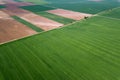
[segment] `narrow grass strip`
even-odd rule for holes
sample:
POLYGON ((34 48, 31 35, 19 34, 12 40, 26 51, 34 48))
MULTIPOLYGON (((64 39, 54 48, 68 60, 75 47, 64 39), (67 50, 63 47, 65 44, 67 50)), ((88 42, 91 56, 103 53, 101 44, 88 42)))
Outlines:
POLYGON ((39 32, 44 31, 40 28, 39 28, 32 24, 16 16, 13 16, 11 17, 18 21, 32 29, 36 31, 37 32, 39 32))
POLYGON ((53 20, 63 24, 68 24, 74 22, 76 20, 66 18, 52 14, 44 11, 42 12, 37 12, 36 14, 46 17, 53 20))

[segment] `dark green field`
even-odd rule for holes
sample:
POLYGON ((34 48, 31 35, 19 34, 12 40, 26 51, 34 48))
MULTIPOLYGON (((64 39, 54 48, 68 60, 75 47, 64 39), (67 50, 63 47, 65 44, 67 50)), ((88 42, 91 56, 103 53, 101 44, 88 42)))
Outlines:
POLYGON ((102 11, 114 8, 120 6, 120 2, 117 1, 119 0, 103 0, 96 2, 98 1, 90 0, 73 0, 75 1, 71 0, 45 0, 48 1, 49 4, 46 5, 58 7, 60 8, 67 9, 75 11, 88 13, 95 14, 102 11))
POLYGON ((119 36, 120 32, 120 28, 119 26, 120 20, 110 19, 103 17, 96 17, 98 16, 87 19, 88 20, 83 20, 72 25, 59 29, 54 30, 36 35, 31 37, 22 39, 20 40, 5 44, 0 46, 0 80, 118 80, 120 79, 119 74, 120 76, 120 38, 119 36))
POLYGON ((113 18, 117 18, 120 19, 120 7, 118 8, 112 9, 99 14, 100 15, 113 18))
POLYGON ((0 9, 5 8, 5 6, 0 5, 0 9))
POLYGON ((12 18, 13 18, 19 22, 29 27, 37 32, 39 32, 43 31, 43 30, 28 22, 16 16, 12 16, 12 18))
POLYGON ((37 4, 43 4, 41 5, 46 4, 47 4, 47 1, 43 0, 18 0, 18 1, 31 2, 37 4))
POLYGON ((55 9, 55 8, 48 7, 40 5, 35 5, 31 6, 24 6, 20 8, 22 8, 28 10, 32 12, 36 12, 35 13, 37 12, 50 10, 55 9))

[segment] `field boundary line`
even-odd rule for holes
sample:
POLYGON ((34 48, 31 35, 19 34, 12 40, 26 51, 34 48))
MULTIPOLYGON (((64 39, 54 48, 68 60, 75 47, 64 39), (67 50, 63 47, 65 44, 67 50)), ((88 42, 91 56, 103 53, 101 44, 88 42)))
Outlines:
POLYGON ((98 16, 111 19, 118 20, 120 20, 120 19, 116 18, 108 17, 99 15, 95 15, 98 16))

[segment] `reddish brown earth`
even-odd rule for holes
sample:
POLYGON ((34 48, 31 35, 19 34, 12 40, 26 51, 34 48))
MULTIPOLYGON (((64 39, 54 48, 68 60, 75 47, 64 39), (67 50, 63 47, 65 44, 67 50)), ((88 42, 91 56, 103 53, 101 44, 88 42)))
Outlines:
POLYGON ((8 7, 0 10, 10 15, 11 16, 17 16, 23 14, 29 14, 29 12, 22 9, 16 8, 18 7, 10 6, 12 7, 8 7))
POLYGON ((35 15, 37 14, 30 13, 28 14, 24 14, 18 15, 19 17, 33 24, 42 29, 46 31, 56 28, 61 27, 59 26, 63 26, 63 24, 59 23, 54 21, 41 16, 35 15))
POLYGON ((57 15, 67 18, 73 19, 76 20, 80 20, 86 17, 89 17, 93 15, 89 14, 83 13, 71 11, 70 10, 58 9, 54 9, 56 10, 51 10, 47 11, 47 12, 57 15))
POLYGON ((3 19, 10 18, 10 16, 2 11, 0 11, 0 18, 5 18, 3 19))
POLYGON ((7 7, 3 9, 2 10, 2 11, 10 15, 11 16, 17 16, 33 24, 42 29, 46 31, 49 30, 60 27, 61 26, 63 26, 63 24, 57 22, 49 19, 35 14, 29 11, 18 8, 19 7, 15 4, 7 3, 9 4, 4 5, 7 7))
POLYGON ((15 39, 22 38, 26 36, 33 35, 31 34, 35 34, 37 33, 28 27, 18 22, 10 17, 6 14, 4 14, 4 13, 0 11, 0 43, 2 43, 15 39))
POLYGON ((11 16, 15 16, 14 15, 19 17, 33 24, 42 29, 46 31, 56 28, 61 27, 59 26, 63 26, 63 24, 57 22, 49 19, 35 14, 26 10, 21 9, 16 7, 15 5, 7 4, 7 6, 6 4, 7 8, 1 10, 3 11, 11 16))

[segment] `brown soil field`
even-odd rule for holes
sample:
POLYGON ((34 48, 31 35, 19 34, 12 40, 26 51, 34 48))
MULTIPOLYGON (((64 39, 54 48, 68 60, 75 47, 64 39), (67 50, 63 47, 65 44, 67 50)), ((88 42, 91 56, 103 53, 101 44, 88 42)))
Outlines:
POLYGON ((12 0, 4 0, 5 3, 14 3, 16 1, 12 0))
POLYGON ((56 28, 61 27, 59 26, 63 26, 63 24, 57 22, 49 19, 35 14, 26 10, 20 9, 13 6, 9 7, 5 9, 3 9, 1 10, 8 14, 12 16, 15 15, 33 24, 42 29, 46 31, 56 28))
POLYGON ((16 3, 12 3, 12 5, 19 6, 26 6, 35 5, 35 4, 27 2, 14 2, 16 3))
POLYGON ((20 9, 14 6, 10 6, 12 7, 8 7, 0 10, 6 13, 11 16, 15 16, 23 14, 29 14, 29 12, 22 9, 20 9))
MULTIPOLYGON (((6 13, 11 16, 17 16, 31 23, 32 24, 33 24, 42 29, 46 31, 49 30, 60 27, 61 26, 63 26, 63 24, 57 22, 49 19, 35 14, 29 11, 22 9, 20 9, 16 3, 17 2, 15 2, 12 0, 7 2, 10 2, 6 4, 5 3, 6 8, 0 10, 6 13)), ((18 3, 21 4, 22 5, 22 3, 18 3)), ((25 4, 29 4, 27 3, 25 3, 25 4)), ((24 6, 24 2, 23 4, 24 6)))
POLYGON ((20 6, 26 6, 35 5, 35 4, 28 2, 8 2, 10 1, 6 2, 7 4, 5 5, 11 5, 19 7, 20 6))
POLYGON ((67 18, 73 19, 76 20, 80 20, 86 18, 84 17, 89 17, 93 15, 89 14, 83 13, 71 11, 70 10, 58 9, 54 9, 56 10, 51 10, 47 11, 47 12, 57 15, 67 18))
POLYGON ((0 17, 0 43, 8 42, 9 41, 15 39, 21 38, 34 34, 38 33, 34 31, 28 27, 22 24, 11 18, 6 18, 2 17, 1 19, 0 17))
POLYGON ((2 11, 0 11, 0 18, 5 18, 3 19, 10 18, 10 16, 2 11))
POLYGON ((52 29, 57 28, 61 26, 63 26, 63 24, 59 23, 54 21, 41 16, 35 15, 37 14, 30 13, 28 14, 17 15, 19 16, 19 17, 35 25, 38 27, 39 27, 44 30, 47 31, 52 29))

